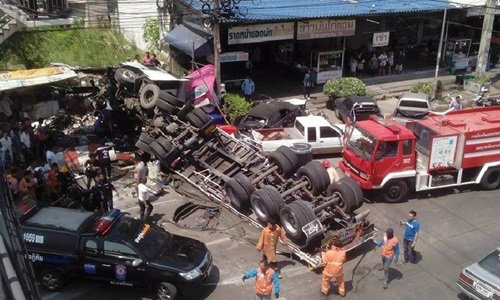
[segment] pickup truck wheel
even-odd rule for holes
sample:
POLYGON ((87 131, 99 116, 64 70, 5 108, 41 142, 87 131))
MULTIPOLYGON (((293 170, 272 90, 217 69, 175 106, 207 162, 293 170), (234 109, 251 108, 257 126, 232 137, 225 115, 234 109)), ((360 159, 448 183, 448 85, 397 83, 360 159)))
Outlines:
POLYGON ((340 180, 333 183, 328 186, 327 191, 327 196, 331 196, 335 194, 339 197, 340 201, 338 205, 343 212, 347 214, 353 212, 356 208, 357 201, 356 200, 356 195, 352 188, 345 182, 340 180))
POLYGON ((356 181, 350 177, 346 176, 343 177, 338 180, 341 181, 348 185, 353 190, 355 197, 355 206, 354 210, 359 208, 363 205, 364 201, 364 195, 363 191, 356 181))
POLYGON ((407 183, 403 180, 394 180, 389 182, 384 186, 384 187, 382 191, 383 193, 383 197, 384 201, 391 203, 396 203, 401 202, 407 198, 408 192, 408 187, 407 183))
POLYGON ((312 161, 307 164, 298 170, 297 175, 306 179, 308 183, 307 189, 315 195, 319 195, 327 188, 330 181, 328 174, 325 169, 318 161, 312 161))
POLYGON ((316 217, 312 209, 309 204, 305 201, 301 200, 297 200, 281 208, 280 213, 280 217, 281 223, 287 235, 292 241, 298 245, 302 245, 307 244, 306 241, 307 240, 306 236, 302 230, 302 227, 314 220, 316 217))
POLYGON ((149 144, 147 144, 141 140, 138 140, 135 145, 137 148, 147 153, 152 153, 151 148, 149 144))
POLYGON ((137 74, 133 71, 127 68, 118 68, 115 72, 114 77, 117 82, 121 84, 134 84, 137 77, 137 74))
POLYGON ((231 204, 237 211, 242 211, 249 206, 250 196, 242 185, 236 180, 236 179, 232 178, 225 182, 224 188, 228 196, 231 204))
POLYGON ((140 137, 139 138, 142 142, 146 144, 151 144, 154 140, 155 142, 155 139, 147 134, 145 133, 141 133, 140 137))
POLYGON ((176 299, 177 295, 177 288, 173 285, 169 283, 165 282, 161 283, 160 284, 157 291, 157 299, 160 300, 169 300, 176 299))
POLYGON ((140 103, 142 108, 147 110, 152 109, 155 107, 158 99, 160 90, 158 86, 154 84, 146 84, 139 92, 139 97, 140 103))
POLYGON ((181 107, 184 105, 184 102, 179 99, 175 96, 169 93, 164 91, 160 91, 159 96, 159 98, 163 100, 173 106, 176 107, 180 108, 181 107))
POLYGON ((267 185, 262 188, 268 191, 268 195, 269 195, 271 199, 274 203, 276 207, 276 211, 279 212, 281 208, 285 205, 285 202, 279 191, 274 187, 270 185, 267 185))
POLYGON ((500 168, 489 168, 484 174, 481 180, 480 184, 482 189, 488 190, 492 190, 498 188, 500 184, 500 168))
POLYGON ((269 193, 267 189, 257 189, 251 196, 250 200, 253 211, 260 220, 265 223, 274 223, 277 221, 279 212, 277 209, 275 204, 269 193))
POLYGON ((293 174, 294 173, 295 173, 299 167, 299 159, 296 153, 290 148, 286 146, 279 146, 276 151, 279 152, 281 152, 290 162, 293 174))
POLYGON ((64 284, 64 280, 61 274, 57 270, 53 269, 45 269, 41 271, 40 276, 40 280, 42 285, 49 290, 54 291, 60 290, 64 284))
POLYGON ((179 108, 174 106, 168 102, 160 98, 159 98, 156 103, 156 106, 161 109, 167 112, 172 115, 174 115, 178 113, 179 112, 179 108))
POLYGON ((290 177, 293 173, 294 172, 292 164, 282 152, 274 151, 269 155, 269 159, 270 163, 276 165, 278 168, 278 173, 285 178, 286 178, 290 177))

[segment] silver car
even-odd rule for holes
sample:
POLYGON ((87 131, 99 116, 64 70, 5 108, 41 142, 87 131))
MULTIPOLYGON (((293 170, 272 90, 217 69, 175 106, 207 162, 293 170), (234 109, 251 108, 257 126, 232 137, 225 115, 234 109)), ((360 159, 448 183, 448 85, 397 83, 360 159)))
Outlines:
POLYGON ((462 270, 457 283, 458 286, 464 294, 473 299, 480 300, 500 300, 500 247, 499 247, 478 262, 471 265, 462 270))
POLYGON ((406 92, 408 93, 403 93, 396 107, 394 114, 395 117, 414 118, 422 118, 426 116, 431 110, 431 100, 428 94, 420 93, 416 93, 406 92))

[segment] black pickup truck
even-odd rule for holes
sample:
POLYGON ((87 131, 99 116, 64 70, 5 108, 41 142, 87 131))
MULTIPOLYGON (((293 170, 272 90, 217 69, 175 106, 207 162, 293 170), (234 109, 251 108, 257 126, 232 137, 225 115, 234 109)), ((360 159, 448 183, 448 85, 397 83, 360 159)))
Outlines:
POLYGON ((23 237, 27 250, 27 260, 32 262, 42 286, 50 290, 58 290, 63 286, 66 279, 70 277, 80 277, 98 280, 121 286, 140 286, 154 292, 158 299, 174 299, 178 294, 191 295, 200 289, 201 283, 207 278, 210 271, 212 260, 210 252, 202 242, 170 233, 158 226, 128 217, 116 209, 103 216, 94 213, 56 207, 32 208, 21 217, 23 237))

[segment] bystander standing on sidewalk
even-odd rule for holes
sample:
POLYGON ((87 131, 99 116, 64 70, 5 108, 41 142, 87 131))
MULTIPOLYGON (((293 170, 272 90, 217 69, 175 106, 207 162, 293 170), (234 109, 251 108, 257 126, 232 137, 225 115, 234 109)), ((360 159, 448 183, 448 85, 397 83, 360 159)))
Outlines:
POLYGON ((255 300, 271 300, 273 285, 275 292, 275 299, 279 298, 280 288, 280 281, 273 269, 269 267, 266 259, 261 260, 258 268, 250 270, 249 272, 242 276, 242 280, 244 281, 247 279, 255 277, 255 300))
POLYGON ((310 69, 308 69, 306 74, 304 76, 303 81, 304 95, 304 99, 310 99, 311 90, 313 86, 313 79, 312 70, 310 69))
POLYGON ((245 97, 247 101, 251 101, 252 96, 255 91, 255 84, 254 82, 248 74, 246 78, 242 83, 241 88, 245 97))
POLYGON ((415 249, 419 234, 420 224, 418 220, 416 220, 417 212, 411 209, 409 212, 408 221, 400 221, 401 226, 406 226, 405 230, 403 243, 404 249, 404 263, 407 263, 409 261, 412 263, 416 263, 417 258, 415 249))
POLYGON ((380 249, 384 274, 383 283, 383 288, 386 289, 388 288, 389 280, 389 270, 390 266, 393 261, 396 263, 398 262, 399 254, 399 245, 397 237, 394 236, 394 232, 392 228, 388 228, 382 240, 378 242, 375 249, 381 248, 380 249))

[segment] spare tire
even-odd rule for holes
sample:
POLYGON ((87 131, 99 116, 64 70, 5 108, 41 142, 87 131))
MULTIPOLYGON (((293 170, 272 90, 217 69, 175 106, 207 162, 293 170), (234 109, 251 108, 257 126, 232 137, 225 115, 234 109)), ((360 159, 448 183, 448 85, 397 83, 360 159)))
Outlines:
POLYGON ((252 208, 258 219, 265 223, 277 223, 279 216, 279 212, 276 207, 275 203, 271 197, 268 190, 264 189, 257 189, 251 196, 250 200, 252 208))
POLYGON ((274 151, 269 156, 269 162, 272 164, 276 165, 278 168, 278 173, 285 178, 289 177, 293 174, 294 170, 292 164, 282 152, 274 151))
POLYGON ((285 206, 280 210, 280 218, 282 226, 286 233, 287 237, 291 240, 296 244, 300 246, 304 246, 308 244, 306 235, 302 230, 303 226, 313 221, 316 217, 309 203, 305 201, 301 200, 297 200, 285 206))
POLYGON ((331 196, 336 193, 340 199, 340 201, 338 205, 342 211, 348 214, 353 212, 357 208, 356 195, 350 185, 343 181, 339 180, 329 185, 327 191, 327 196, 331 196))
POLYGON ((173 106, 181 108, 184 104, 184 102, 179 99, 175 96, 168 92, 164 91, 160 91, 159 96, 159 98, 163 100, 173 106))
POLYGON ((135 81, 137 77, 136 73, 130 69, 126 68, 118 68, 115 72, 114 77, 117 82, 121 84, 126 84, 130 85, 131 84, 135 84, 135 81))
POLYGON ((178 113, 180 109, 174 106, 168 102, 160 98, 159 98, 156 103, 156 106, 172 115, 174 115, 178 113))
POLYGON ((312 151, 312 147, 310 144, 306 143, 294 143, 291 148, 292 151, 297 155, 299 163, 299 167, 306 165, 308 162, 312 161, 313 157, 312 151))
POLYGON ((297 173, 298 176, 307 179, 308 183, 307 189, 313 193, 314 195, 318 195, 322 193, 327 187, 329 182, 329 178, 328 174, 323 166, 318 162, 316 161, 312 161, 307 164, 299 169, 297 173))
POLYGON ((237 210, 241 212, 246 209, 249 205, 250 196, 241 184, 236 180, 236 179, 232 178, 225 182, 224 188, 232 206, 237 210))
POLYGON ((160 90, 158 86, 154 84, 148 84, 144 86, 143 86, 139 92, 139 97, 142 108, 147 109, 151 109, 155 107, 159 96, 160 90))
POLYGON ((353 178, 346 176, 339 178, 339 181, 341 181, 348 185, 353 190, 355 197, 355 209, 359 208, 363 205, 364 201, 364 195, 363 191, 359 185, 353 178))

